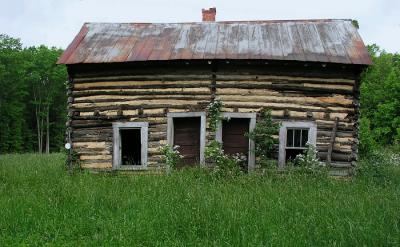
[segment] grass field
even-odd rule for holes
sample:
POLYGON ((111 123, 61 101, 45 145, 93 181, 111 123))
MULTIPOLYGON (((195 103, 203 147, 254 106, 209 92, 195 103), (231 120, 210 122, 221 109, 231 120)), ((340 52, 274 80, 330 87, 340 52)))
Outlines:
POLYGON ((170 175, 101 175, 84 172, 70 175, 64 170, 64 156, 60 154, 44 155, 0 155, 0 246, 40 245, 61 246, 250 246, 384 246, 400 246, 400 167, 394 167, 389 171, 360 176, 350 181, 337 180, 301 174, 271 175, 245 175, 233 180, 217 180, 202 170, 175 172, 170 175))

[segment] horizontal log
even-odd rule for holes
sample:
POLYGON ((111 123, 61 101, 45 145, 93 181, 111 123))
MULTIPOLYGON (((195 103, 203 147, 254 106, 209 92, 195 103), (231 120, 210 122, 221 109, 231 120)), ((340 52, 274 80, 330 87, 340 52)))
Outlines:
POLYGON ((140 88, 172 88, 176 87, 180 88, 191 87, 197 87, 201 86, 205 87, 209 87, 211 83, 211 80, 199 80, 191 81, 193 80, 177 81, 163 81, 159 80, 139 81, 123 81, 119 80, 111 81, 91 82, 89 83, 74 83, 73 86, 74 90, 94 88, 140 88))
POLYGON ((228 101, 223 101, 224 108, 225 107, 229 107, 233 108, 237 107, 250 108, 255 108, 266 107, 272 109, 294 110, 295 111, 318 111, 316 112, 326 111, 338 113, 352 113, 354 112, 354 108, 339 107, 325 107, 327 108, 310 105, 304 105, 289 103, 280 103, 258 102, 248 102, 228 101))
POLYGON ((245 101, 254 102, 269 102, 300 103, 308 105, 313 105, 326 107, 327 106, 342 106, 353 107, 353 101, 350 97, 342 95, 334 94, 331 96, 320 97, 316 96, 312 97, 306 95, 298 94, 295 96, 285 96, 280 93, 266 92, 263 90, 249 89, 245 89, 226 88, 222 89, 217 89, 216 92, 222 101, 229 100, 245 101))
POLYGON ((353 85, 356 81, 352 79, 334 78, 328 78, 308 77, 284 76, 262 75, 229 75, 217 74, 216 79, 218 81, 284 81, 307 82, 322 82, 338 84, 342 84, 353 85))
POLYGON ((86 137, 90 138, 101 137, 105 138, 112 137, 113 133, 111 132, 86 132, 81 130, 86 130, 84 129, 78 129, 81 131, 74 130, 71 135, 74 138, 86 138, 86 137))
MULTIPOLYGON (((94 82, 111 81, 152 81, 156 80, 161 81, 171 81, 194 80, 212 80, 212 74, 207 70, 204 75, 197 72, 198 74, 185 73, 175 74, 160 74, 156 73, 137 75, 126 75, 110 76, 78 78, 74 78, 74 83, 94 82)), ((333 83, 354 84, 356 80, 352 79, 344 79, 339 77, 335 78, 317 77, 286 76, 282 76, 259 74, 242 74, 238 73, 232 74, 221 73, 217 72, 216 75, 216 79, 219 81, 254 81, 261 80, 284 81, 292 80, 297 81, 311 81, 333 83)))
POLYGON ((81 164, 81 167, 87 169, 111 169, 112 167, 112 163, 110 162, 96 162, 94 163, 85 163, 81 164))
POLYGON ((110 155, 80 155, 80 160, 111 160, 112 158, 112 156, 110 155))
POLYGON ((212 75, 208 73, 206 74, 166 74, 162 75, 158 74, 138 75, 128 75, 106 76, 100 76, 102 77, 90 76, 84 78, 80 77, 74 78, 74 83, 98 82, 107 81, 148 81, 146 80, 152 81, 156 80, 161 81, 165 80, 166 81, 182 81, 182 79, 189 80, 212 80, 212 75))
POLYGON ((96 155, 112 155, 111 148, 107 148, 109 149, 74 149, 80 156, 85 155, 89 156, 96 155))
POLYGON ((91 148, 104 148, 105 150, 106 146, 106 142, 74 142, 73 145, 74 149, 75 147, 77 148, 82 147, 90 149, 91 148))
POLYGON ((94 137, 112 137, 113 133, 111 132, 106 132, 90 133, 86 133, 83 131, 73 131, 71 135, 73 138, 77 138, 94 137))
MULTIPOLYGON (((335 152, 333 152, 332 155, 332 162, 338 161, 345 162, 350 162, 355 159, 354 158, 351 154, 342 154, 335 152)), ((321 160, 325 161, 327 157, 327 152, 319 152, 318 155, 321 160)))
POLYGON ((317 92, 322 95, 331 93, 335 93, 348 95, 352 95, 353 91, 353 86, 343 85, 329 85, 321 84, 301 83, 303 84, 285 83, 287 84, 281 83, 277 84, 271 83, 251 83, 253 84, 245 83, 237 83, 233 84, 227 83, 218 83, 216 88, 232 88, 234 84, 234 88, 249 89, 267 89, 274 90, 282 92, 289 91, 296 91, 305 93, 310 92, 317 92))
POLYGON ((167 126, 163 127, 164 126, 158 126, 160 127, 150 128, 149 129, 149 133, 153 134, 154 133, 160 133, 167 132, 167 126))
POLYGON ((85 93, 91 93, 102 92, 107 93, 118 92, 129 93, 133 93, 137 95, 161 94, 176 94, 185 93, 209 94, 211 90, 207 87, 195 87, 193 88, 152 88, 146 89, 148 88, 142 89, 144 88, 138 89, 123 88, 115 89, 92 89, 77 91, 78 90, 73 90, 73 96, 85 93))
POLYGON ((111 102, 89 103, 76 103, 72 104, 72 108, 75 109, 105 107, 116 106, 118 107, 122 105, 131 106, 136 106, 140 107, 144 105, 148 105, 169 106, 193 105, 197 105, 199 103, 203 103, 207 104, 209 102, 203 101, 185 100, 175 99, 170 99, 160 100, 156 99, 152 100, 130 101, 115 102, 109 103, 111 102))
MULTIPOLYGON (((354 137, 354 133, 351 131, 337 131, 336 134, 337 138, 350 138, 355 139, 354 137)), ((325 137, 330 138, 332 132, 331 131, 327 131, 319 130, 317 132, 317 137, 325 137)))
POLYGON ((155 141, 166 140, 167 136, 167 134, 163 132, 161 132, 157 134, 155 133, 151 133, 148 139, 150 141, 155 141))
POLYGON ((103 142, 101 141, 111 142, 113 139, 113 137, 103 136, 92 136, 76 137, 75 136, 71 139, 75 142, 83 142, 98 141, 103 142))
MULTIPOLYGON (((140 100, 157 99, 171 99, 171 95, 143 95, 139 96, 129 95, 95 95, 93 96, 75 97, 74 103, 96 103, 100 102, 129 101, 135 100, 140 101, 140 100)), ((175 95, 172 97, 177 99, 184 100, 193 100, 193 99, 205 101, 210 101, 211 99, 211 95, 209 94, 206 94, 202 95, 175 95)))

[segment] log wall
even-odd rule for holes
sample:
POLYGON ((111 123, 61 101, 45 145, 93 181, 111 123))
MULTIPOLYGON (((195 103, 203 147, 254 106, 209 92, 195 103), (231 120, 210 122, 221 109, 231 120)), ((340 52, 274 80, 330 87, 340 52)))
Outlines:
MULTIPOLYGON (((208 69, 200 68, 195 69, 185 68, 172 69, 161 72, 149 70, 128 70, 120 71, 110 70, 110 74, 102 70, 82 70, 78 68, 68 68, 71 76, 68 101, 69 105, 69 120, 67 124, 71 131, 71 140, 74 148, 80 156, 81 163, 84 168, 112 169, 112 121, 138 121, 149 122, 148 165, 149 169, 158 169, 163 167, 159 147, 167 143, 167 112, 206 111, 207 106, 214 96, 220 98, 223 103, 223 112, 258 112, 264 107, 272 108, 272 115, 277 120, 311 120, 317 122, 317 147, 321 159, 325 161, 335 118, 339 119, 332 155, 332 166, 340 170, 351 168, 357 159, 358 99, 358 72, 344 68, 340 71, 326 73, 316 70, 301 72, 298 68, 287 73, 282 72, 276 73, 263 69, 232 69, 228 66, 217 68, 211 67, 208 69)), ((212 139, 212 134, 208 133, 208 139, 212 139)))

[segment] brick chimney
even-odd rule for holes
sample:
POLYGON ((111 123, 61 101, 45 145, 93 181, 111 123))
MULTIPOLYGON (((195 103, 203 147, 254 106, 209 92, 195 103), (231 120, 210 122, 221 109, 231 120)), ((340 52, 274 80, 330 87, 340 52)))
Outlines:
POLYGON ((211 22, 215 22, 216 16, 216 8, 214 7, 212 8, 206 9, 202 9, 202 20, 203 22, 207 21, 211 22))

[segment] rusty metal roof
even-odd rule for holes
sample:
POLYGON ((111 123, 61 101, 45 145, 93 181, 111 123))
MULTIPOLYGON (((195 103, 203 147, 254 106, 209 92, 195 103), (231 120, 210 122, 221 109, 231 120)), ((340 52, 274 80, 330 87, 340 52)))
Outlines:
POLYGON ((59 64, 103 63, 146 61, 216 59, 255 59, 305 61, 365 65, 371 64, 371 59, 363 42, 356 28, 352 25, 351 20, 289 20, 285 21, 247 21, 225 22, 173 23, 85 23, 78 34, 58 61, 59 64))

